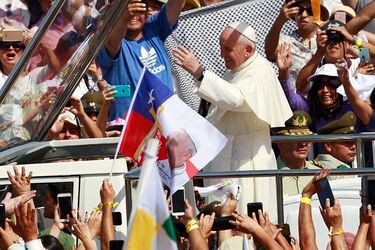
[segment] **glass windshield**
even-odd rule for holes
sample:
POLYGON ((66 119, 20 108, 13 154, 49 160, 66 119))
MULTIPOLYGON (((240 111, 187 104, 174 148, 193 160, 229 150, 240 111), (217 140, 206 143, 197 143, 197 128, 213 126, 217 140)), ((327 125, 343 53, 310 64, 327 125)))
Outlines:
MULTIPOLYGON (((39 44, 23 66, 21 71, 7 92, 0 106, 0 150, 32 140, 39 139, 45 135, 46 127, 51 125, 64 105, 79 83, 79 79, 82 75, 80 69, 86 70, 91 60, 95 55, 102 43, 97 41, 98 36, 103 35, 105 29, 112 14, 110 5, 103 7, 100 12, 94 15, 88 11, 87 6, 72 6, 66 3, 61 8, 50 26, 44 34, 39 44)), ((4 85, 9 73, 22 55, 25 45, 34 46, 38 41, 29 42, 32 35, 42 22, 38 22, 32 30, 10 31, 16 34, 5 42, 3 29, 2 34, 2 39, 0 43, 0 68, 1 72, 0 87, 4 85)), ((6 30, 5 35, 11 34, 6 30)))

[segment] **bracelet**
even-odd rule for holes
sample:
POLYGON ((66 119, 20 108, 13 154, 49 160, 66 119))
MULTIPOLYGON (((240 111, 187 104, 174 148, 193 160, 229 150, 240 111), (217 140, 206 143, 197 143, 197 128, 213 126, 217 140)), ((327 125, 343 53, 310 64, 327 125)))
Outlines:
POLYGON ((93 211, 102 211, 102 208, 105 206, 111 206, 113 208, 118 206, 120 204, 117 202, 103 202, 105 203, 100 203, 98 206, 98 207, 93 208, 93 211))
POLYGON ((336 235, 343 235, 344 233, 343 229, 340 229, 334 232, 329 232, 328 235, 330 237, 332 237, 336 235))
POLYGON ((355 43, 354 48, 359 49, 361 47, 363 40, 361 38, 357 37, 355 41, 355 43))
POLYGON ((186 232, 189 233, 194 230, 199 228, 198 222, 194 219, 192 220, 191 220, 187 223, 186 228, 186 232))
POLYGON ((301 197, 300 202, 306 204, 310 205, 311 207, 311 198, 305 197, 301 197))

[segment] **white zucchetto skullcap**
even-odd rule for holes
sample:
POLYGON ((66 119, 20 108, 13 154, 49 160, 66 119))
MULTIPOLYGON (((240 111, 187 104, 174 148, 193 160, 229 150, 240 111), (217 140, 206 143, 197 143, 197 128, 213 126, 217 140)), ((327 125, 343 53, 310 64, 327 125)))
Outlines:
POLYGON ((226 26, 232 28, 237 31, 250 40, 255 43, 257 42, 256 34, 253 28, 249 25, 245 23, 241 22, 234 22, 226 26))

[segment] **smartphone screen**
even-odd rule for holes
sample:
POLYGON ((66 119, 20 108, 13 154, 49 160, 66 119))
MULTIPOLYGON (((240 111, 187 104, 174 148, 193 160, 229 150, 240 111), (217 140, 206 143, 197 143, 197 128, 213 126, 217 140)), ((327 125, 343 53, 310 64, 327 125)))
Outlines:
POLYGON ((375 210, 375 179, 373 180, 371 180, 371 179, 367 181, 367 188, 368 204, 372 205, 371 206, 372 210, 375 210))
POLYGON ((259 221, 258 209, 259 211, 260 209, 263 213, 263 207, 262 202, 255 202, 251 203, 248 203, 247 206, 247 213, 249 217, 252 217, 252 213, 254 212, 258 221, 259 221))
POLYGON ((316 182, 315 183, 315 187, 317 191, 318 197, 322 208, 325 208, 326 200, 327 199, 331 200, 330 201, 330 206, 332 207, 334 204, 334 197, 329 183, 327 178, 324 178, 316 182))
POLYGON ((185 210, 185 205, 184 201, 185 197, 184 189, 178 189, 172 196, 171 201, 172 199, 172 214, 175 215, 183 215, 185 210))
POLYGON ((360 62, 370 62, 370 55, 369 48, 360 48, 359 50, 359 54, 360 62))
POLYGON ((280 224, 276 225, 277 228, 281 228, 282 229, 281 233, 286 239, 290 244, 290 241, 291 243, 290 230, 289 224, 280 224))
POLYGON ((112 250, 121 250, 123 249, 124 241, 122 240, 110 240, 109 249, 112 250))
POLYGON ((5 206, 4 204, 0 204, 0 227, 4 229, 5 227, 6 216, 5 213, 5 206))
POLYGON ((112 212, 113 225, 122 225, 122 221, 121 212, 112 212))
POLYGON ((72 215, 71 213, 72 207, 72 203, 71 196, 65 196, 65 193, 64 196, 60 196, 61 194, 58 195, 58 200, 60 216, 62 222, 67 222, 67 215, 69 215, 71 219, 72 215))

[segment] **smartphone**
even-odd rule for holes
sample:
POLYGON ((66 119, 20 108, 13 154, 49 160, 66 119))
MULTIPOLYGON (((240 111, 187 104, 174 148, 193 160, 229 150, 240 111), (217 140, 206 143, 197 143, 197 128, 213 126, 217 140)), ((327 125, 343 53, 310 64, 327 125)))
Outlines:
POLYGON ((212 231, 217 231, 224 230, 233 229, 236 227, 228 222, 231 220, 231 221, 235 221, 235 220, 233 216, 226 216, 224 217, 216 217, 214 220, 212 228, 212 231))
POLYGON ((121 212, 112 212, 113 225, 122 225, 122 219, 121 212))
POLYGON ((254 212, 258 221, 259 221, 258 209, 259 211, 260 209, 263 213, 263 207, 262 202, 255 202, 251 203, 248 203, 247 206, 247 213, 249 217, 252 217, 252 213, 254 212))
POLYGON ((330 206, 331 208, 334 204, 334 198, 329 182, 327 178, 324 178, 320 180, 315 182, 314 184, 317 192, 320 203, 322 208, 325 208, 326 200, 327 199, 331 200, 330 201, 330 206))
POLYGON ((59 208, 60 218, 61 222, 65 223, 68 222, 67 216, 68 214, 71 219, 72 217, 72 212, 71 214, 72 206, 72 202, 71 193, 61 193, 57 195, 57 197, 59 208))
POLYGON ((110 240, 109 249, 112 250, 122 250, 124 245, 124 241, 122 240, 110 240))
POLYGON ((281 228, 282 229, 281 234, 285 237, 289 244, 291 241, 290 227, 289 224, 277 224, 276 226, 277 228, 281 228))
POLYGON ((365 176, 363 177, 362 178, 362 204, 366 206, 369 204, 370 204, 373 211, 375 210, 375 176, 365 176))
POLYGON ((5 227, 6 216, 5 213, 5 206, 4 204, 0 204, 0 227, 4 229, 5 227))
POLYGON ((129 97, 131 96, 130 85, 114 85, 117 92, 114 96, 116 98, 120 98, 129 97))
POLYGON ((344 24, 346 24, 346 13, 342 11, 338 11, 334 13, 334 20, 337 20, 343 23, 344 24))
POLYGON ((19 29, 11 29, 7 28, 9 29, 4 29, 2 33, 3 33, 2 41, 6 42, 10 42, 23 41, 24 38, 23 31, 19 29))
POLYGON ((185 201, 184 203, 185 197, 185 192, 184 188, 179 188, 181 189, 177 189, 174 194, 173 193, 171 198, 172 208, 172 215, 176 216, 180 216, 184 215, 185 209, 185 201))
POLYGON ((361 64, 363 62, 370 62, 370 55, 369 48, 359 48, 359 56, 361 64))

